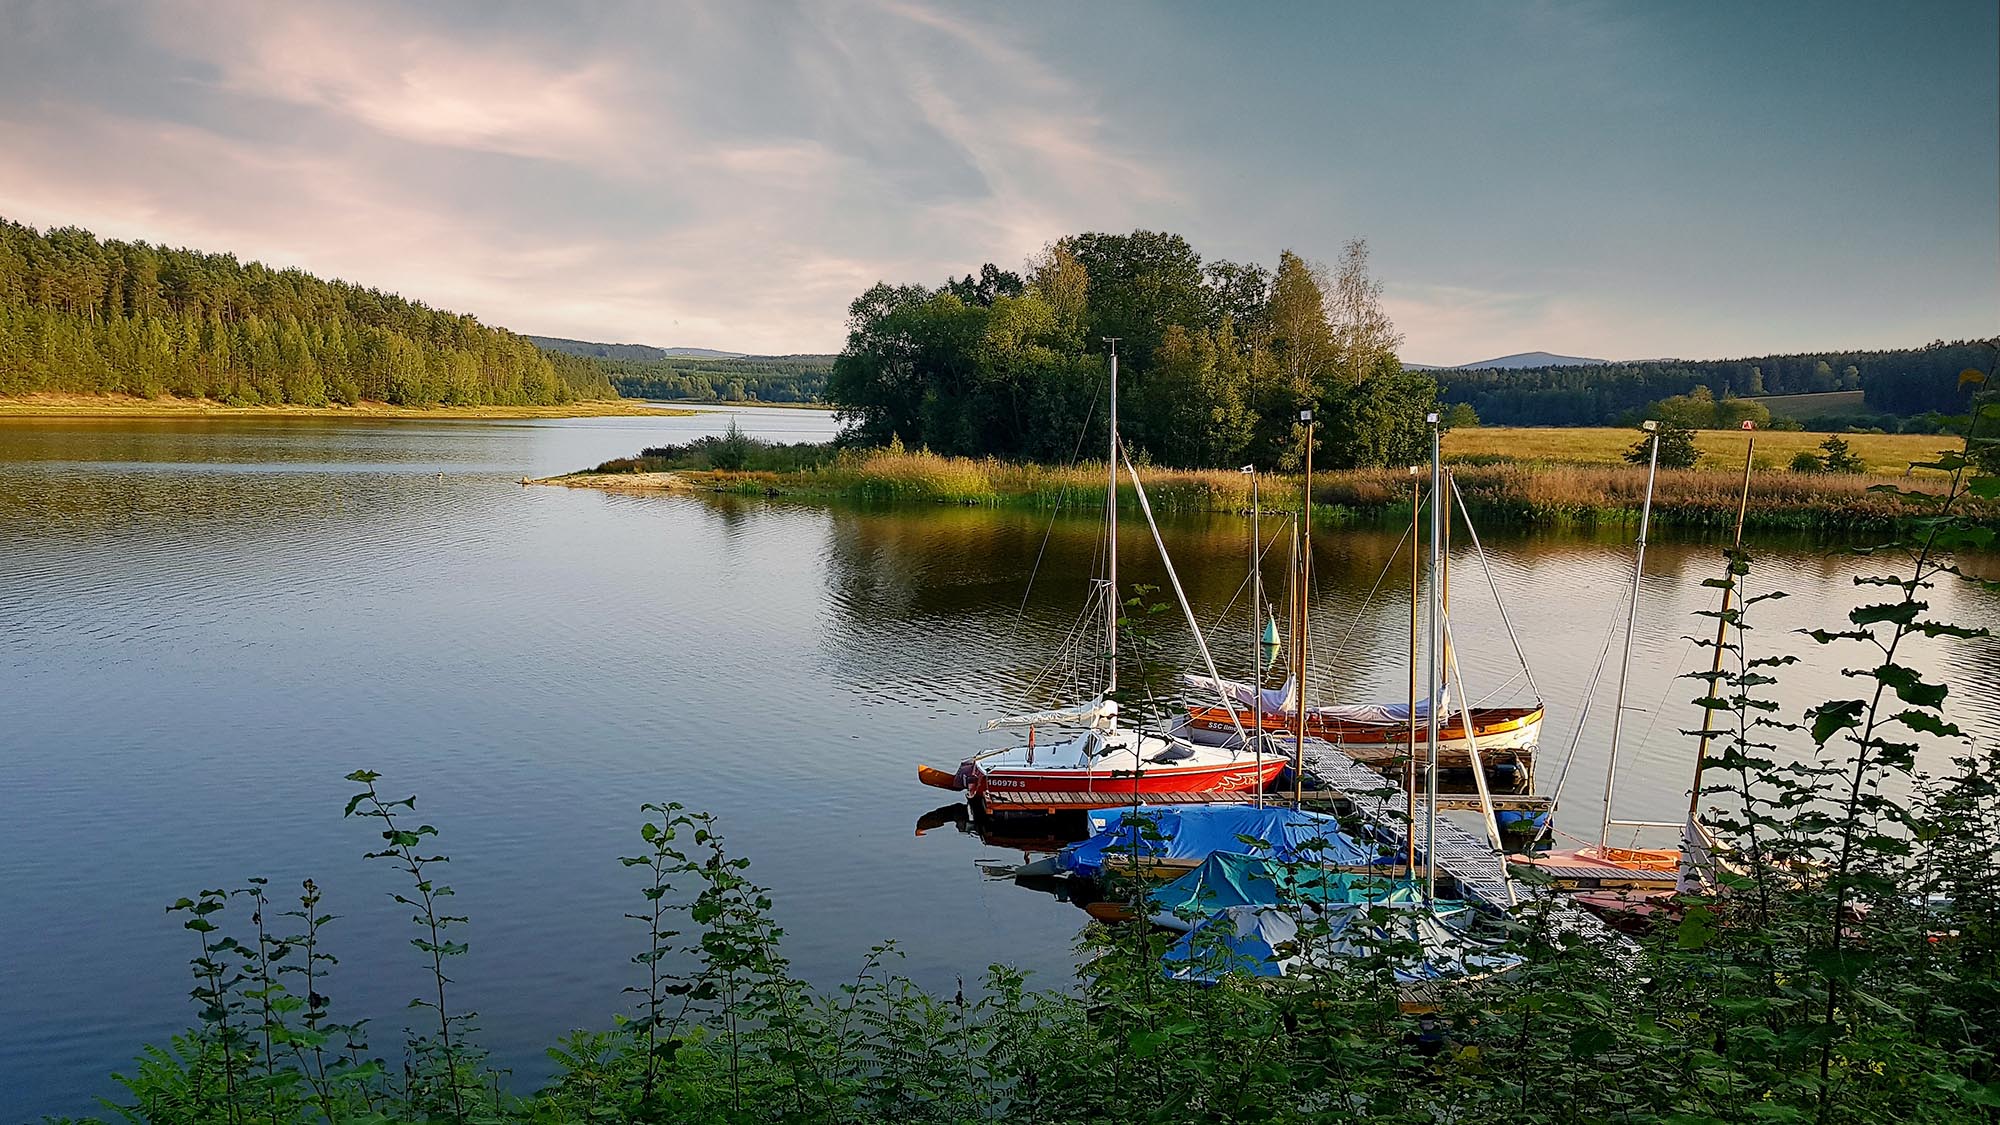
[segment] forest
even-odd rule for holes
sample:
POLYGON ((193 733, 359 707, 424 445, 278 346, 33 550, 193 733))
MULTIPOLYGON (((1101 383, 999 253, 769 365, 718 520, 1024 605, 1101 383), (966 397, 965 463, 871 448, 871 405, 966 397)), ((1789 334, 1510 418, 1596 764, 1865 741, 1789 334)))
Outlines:
POLYGON ((71 227, 40 230, 0 218, 0 396, 46 392, 210 399, 233 405, 390 403, 403 406, 542 405, 618 397, 607 376, 587 359, 543 353, 522 336, 385 292, 215 253, 111 240, 71 227))
POLYGON ((729 357, 723 358, 672 356, 654 359, 602 358, 591 360, 608 378, 621 396, 631 398, 720 402, 822 403, 834 357, 819 355, 729 357))
POLYGON ((1105 440, 1106 338, 1118 339, 1120 432, 1134 458, 1172 467, 1293 467, 1304 453, 1301 410, 1317 412, 1316 463, 1333 469, 1415 460, 1428 446, 1423 416, 1436 402, 1436 384, 1428 373, 1405 370, 1395 357, 1400 338, 1380 306, 1380 283, 1369 278, 1367 244, 1351 240, 1331 270, 1285 250, 1275 267, 1204 259, 1184 238, 1173 233, 1140 230, 1127 234, 1086 233, 1061 238, 1045 247, 1022 274, 992 266, 937 286, 876 284, 850 306, 846 348, 834 362, 825 395, 853 424, 853 440, 956 455, 1062 463, 1098 453, 1105 440))
POLYGON ((1867 352, 1828 352, 1709 361, 1655 360, 1598 365, 1509 369, 1439 370, 1440 395, 1449 402, 1468 404, 1484 423, 1499 425, 1597 426, 1628 422, 1659 400, 1692 393, 1704 386, 1718 399, 1860 390, 1872 416, 1910 417, 1928 414, 1964 414, 1968 399, 1957 378, 1962 370, 1990 368, 1996 345, 1993 341, 1938 341, 1919 349, 1867 352))

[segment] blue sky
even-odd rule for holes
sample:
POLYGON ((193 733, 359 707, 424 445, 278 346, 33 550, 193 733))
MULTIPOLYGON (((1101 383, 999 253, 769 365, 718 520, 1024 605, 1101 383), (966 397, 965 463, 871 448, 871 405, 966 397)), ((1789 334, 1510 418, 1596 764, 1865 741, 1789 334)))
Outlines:
POLYGON ((1530 348, 1616 358, 1898 346, 2000 332, 2000 6, 1990 0, 1920 3, 931 4, 908 0, 819 3, 100 4, 87 0, 0 0, 0 216, 258 257, 380 286, 525 332, 766 352, 838 350, 847 301, 874 280, 937 282, 989 260, 1015 267, 1052 237, 1081 230, 1174 229, 1208 256, 1274 262, 1281 248, 1328 260, 1348 237, 1367 238, 1410 361, 1451 364, 1530 348))

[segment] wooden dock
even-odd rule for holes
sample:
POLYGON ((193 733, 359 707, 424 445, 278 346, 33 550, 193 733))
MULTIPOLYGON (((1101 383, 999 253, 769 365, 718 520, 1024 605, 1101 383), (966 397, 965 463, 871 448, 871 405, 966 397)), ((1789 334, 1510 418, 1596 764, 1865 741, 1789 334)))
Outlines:
MULTIPOLYGON (((986 813, 997 816, 1020 814, 1038 815, 1120 807, 1133 804, 1132 794, 1106 791, 1084 791, 1037 793, 1017 793, 989 790, 982 798, 986 813)), ((1202 792, 1146 794, 1144 804, 1247 804, 1256 802, 1257 794, 1244 792, 1226 793, 1202 792)), ((1541 795, 1495 795, 1492 800, 1496 811, 1545 812, 1550 808, 1550 799, 1541 795)), ((1343 790, 1311 789, 1300 795, 1304 807, 1322 809, 1342 804, 1349 799, 1343 790)), ((1481 807, 1475 794, 1440 795, 1438 808, 1449 810, 1472 810, 1481 807)), ((1264 793, 1266 804, 1290 804, 1292 797, 1290 790, 1264 793)), ((1376 774, 1377 785, 1383 780, 1376 774)))

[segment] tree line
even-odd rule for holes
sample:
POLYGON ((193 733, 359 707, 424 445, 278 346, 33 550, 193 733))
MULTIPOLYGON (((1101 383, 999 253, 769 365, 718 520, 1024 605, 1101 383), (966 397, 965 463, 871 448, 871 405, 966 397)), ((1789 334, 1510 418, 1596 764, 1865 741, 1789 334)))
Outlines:
POLYGON ((1318 412, 1317 463, 1330 467, 1372 466, 1427 456, 1425 413, 1436 406, 1437 386, 1429 373, 1404 370, 1394 353, 1401 339, 1380 306, 1380 284, 1369 277, 1366 243, 1351 240, 1331 269, 1285 250, 1275 267, 1204 259, 1181 235, 1141 230, 1125 234, 1087 233, 1058 238, 1017 273, 993 265, 937 286, 876 284, 850 305, 847 345, 834 362, 825 390, 863 443, 925 447, 937 453, 1063 462, 1101 450, 1105 437, 1106 338, 1116 338, 1121 365, 1120 431, 1133 455, 1175 467, 1294 467, 1303 453, 1302 409, 1318 412))
POLYGON ((314 406, 374 401, 403 405, 538 405, 618 397, 605 373, 579 357, 546 354, 516 334, 382 291, 236 259, 234 255, 111 240, 74 227, 39 230, 0 218, 0 396, 42 392, 207 398, 238 405, 289 403, 314 406))
POLYGON ((834 357, 819 355, 792 356, 729 358, 725 359, 675 356, 658 359, 597 358, 592 361, 609 379, 622 397, 651 399, 738 402, 823 403, 834 357))
POLYGON ((1597 365, 1437 371, 1443 398, 1468 404, 1488 424, 1581 426, 1619 424, 1644 411, 1649 404, 1706 387, 1717 400, 1860 389, 1871 412, 1899 416, 1963 413, 1968 399, 1957 381, 1961 370, 1990 367, 1996 341, 1938 341, 1918 349, 1866 352, 1825 352, 1710 361, 1658 360, 1597 365))

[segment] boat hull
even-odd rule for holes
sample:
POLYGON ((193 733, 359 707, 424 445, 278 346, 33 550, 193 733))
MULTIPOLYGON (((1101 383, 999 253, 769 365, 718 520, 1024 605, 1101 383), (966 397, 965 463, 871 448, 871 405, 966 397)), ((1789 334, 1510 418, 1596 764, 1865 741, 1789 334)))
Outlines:
POLYGON ((976 761, 963 771, 966 792, 977 799, 990 792, 1018 796, 1090 794, 1103 796, 1108 804, 1123 803, 1131 798, 1173 794, 1256 792, 1266 788, 1289 763, 1283 757, 1244 758, 1240 761, 1180 767, 1164 766, 1131 770, 1103 770, 987 767, 976 761))
MULTIPOLYGON (((1530 757, 1538 743, 1545 709, 1518 707, 1513 708, 1473 708, 1472 738, 1467 737, 1464 721, 1456 716, 1441 726, 1439 737, 1439 767, 1445 769, 1469 769, 1474 741, 1485 766, 1517 763, 1530 757)), ((1306 736, 1333 743, 1351 758, 1374 766, 1400 762, 1406 757, 1428 755, 1427 732, 1420 722, 1416 742, 1412 744, 1408 725, 1359 723, 1307 713, 1306 736)), ((1233 723, 1230 710, 1220 706, 1189 706, 1187 727, 1198 737, 1234 736, 1239 723, 1245 730, 1255 724, 1256 716, 1250 709, 1237 709, 1233 723)), ((1264 730, 1275 735, 1296 732, 1297 716, 1267 712, 1262 717, 1264 730)))

